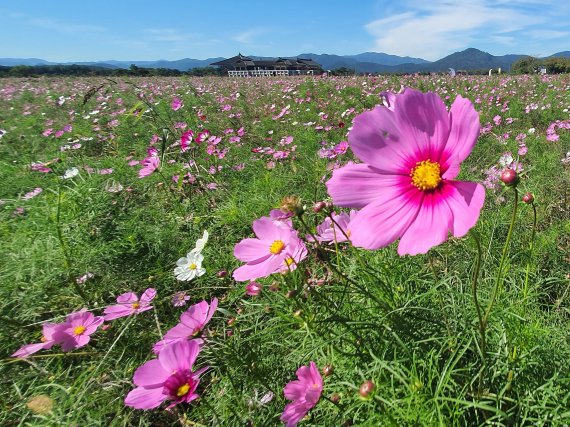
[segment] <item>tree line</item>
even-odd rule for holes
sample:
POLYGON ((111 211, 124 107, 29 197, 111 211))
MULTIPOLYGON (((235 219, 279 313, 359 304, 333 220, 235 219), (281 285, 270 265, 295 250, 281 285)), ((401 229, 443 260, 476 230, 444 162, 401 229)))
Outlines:
POLYGON ((193 68, 187 71, 182 71, 174 69, 160 68, 149 68, 139 67, 133 64, 128 69, 116 68, 110 68, 98 66, 72 64, 74 65, 45 65, 29 66, 25 65, 9 66, 0 66, 0 77, 28 77, 51 76, 176 76, 184 76, 182 75, 196 76, 222 75, 220 70, 212 67, 193 68))

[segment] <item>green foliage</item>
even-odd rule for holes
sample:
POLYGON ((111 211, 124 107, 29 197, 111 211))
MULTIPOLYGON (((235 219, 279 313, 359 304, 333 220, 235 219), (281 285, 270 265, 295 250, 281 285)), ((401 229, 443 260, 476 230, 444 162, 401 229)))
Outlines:
MULTIPOLYGON (((570 104, 567 76, 475 77, 434 77, 242 79, 135 77, 142 70, 131 66, 129 78, 113 82, 101 78, 73 79, 3 80, 9 94, 0 99, 0 126, 8 132, 0 140, 0 260, 0 350, 0 425, 162 426, 171 425, 277 426, 286 401, 281 390, 298 368, 312 360, 321 368, 332 364, 335 373, 325 379, 323 397, 300 426, 377 425, 535 425, 564 426, 570 422, 570 359, 569 292, 566 264, 568 241, 568 167, 559 161, 569 149, 570 132, 561 131, 558 142, 546 142, 545 130, 570 104), (296 194, 307 207, 305 221, 311 232, 325 217, 310 210, 313 202, 327 198, 324 183, 335 163, 353 160, 350 152, 331 160, 317 156, 318 150, 344 140, 355 114, 378 104, 381 90, 399 90, 401 84, 451 95, 448 106, 457 94, 484 102, 476 105, 483 125, 499 115, 515 118, 511 125, 504 124, 481 136, 471 156, 462 165, 460 179, 480 181, 504 151, 517 152, 516 134, 525 132, 527 148, 519 190, 535 194, 539 221, 533 252, 529 248, 534 213, 529 205, 520 205, 505 270, 505 280, 489 320, 485 363, 480 354, 477 314, 470 292, 477 250, 469 238, 453 239, 418 257, 398 257, 394 245, 378 251, 366 251, 345 245, 310 246, 309 256, 294 273, 261 279, 264 291, 257 297, 245 297, 245 284, 215 274, 222 269, 230 272, 240 264, 233 256, 234 244, 252 235, 251 222, 278 206, 283 196, 296 194), (200 399, 171 411, 139 411, 124 407, 123 398, 132 388, 133 370, 152 357, 151 346, 177 321, 184 308, 172 307, 171 298, 176 291, 187 291, 192 303, 218 296, 221 306, 209 326, 198 366, 210 366, 199 387, 200 399), (158 292, 154 310, 112 322, 110 329, 93 334, 90 346, 65 354, 54 348, 24 361, 8 358, 21 344, 38 341, 41 322, 62 320, 68 313, 86 307, 99 312, 124 291, 141 292, 152 285, 158 292), (190 283, 178 282, 172 273, 177 260, 191 249, 206 228, 211 236, 204 252, 207 274, 190 283), (205 128, 224 138, 218 146, 229 148, 223 159, 207 154, 207 142, 183 154, 176 144, 183 130, 172 127, 181 121, 195 131, 205 128), (144 158, 152 136, 165 159, 159 172, 141 180, 127 161, 144 158), (296 148, 280 161, 251 151, 264 146, 285 150, 278 141, 290 135, 296 148), (39 414, 29 399, 42 394, 53 400, 52 410, 39 414), (57 130, 71 122, 74 130, 60 138, 41 136, 46 126, 57 130), (55 160, 48 175, 29 170, 32 162, 55 160), (361 398, 357 388, 367 379, 377 386, 369 398, 361 398), (231 144, 223 131, 245 127, 245 135, 231 144), (58 178, 72 165, 81 168, 78 176, 68 180, 58 178), (185 107, 173 113, 169 105, 173 95, 182 97, 185 107), (192 172, 194 183, 173 182, 172 176, 192 172), (68 138, 81 140, 82 148, 61 150, 68 138), (77 290, 76 279, 88 271, 95 276, 77 290), (38 186, 44 191, 28 201, 21 197, 38 186), (533 101, 546 108, 526 113, 524 108, 533 101), (522 297, 526 274, 530 281, 527 298, 522 297), (273 118, 289 104, 288 113, 278 120, 273 118), (506 132, 514 135, 504 141, 496 137, 506 132), (492 93, 502 101, 486 103, 492 93), (275 395, 269 402, 261 401, 270 391, 275 395), (112 167, 112 175, 97 173, 112 167)), ((484 246, 479 282, 479 300, 489 303, 512 211, 513 191, 500 188, 487 191, 487 202, 476 229, 484 246)), ((308 231, 296 217, 293 224, 304 236, 308 231)))

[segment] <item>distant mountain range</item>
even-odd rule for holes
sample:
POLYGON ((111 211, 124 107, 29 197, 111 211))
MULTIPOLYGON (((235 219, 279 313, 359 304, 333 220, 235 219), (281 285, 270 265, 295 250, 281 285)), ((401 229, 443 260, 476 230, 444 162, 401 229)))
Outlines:
MULTIPOLYGON (((306 53, 298 55, 299 58, 311 59, 321 64, 324 70, 331 70, 343 67, 353 69, 357 72, 406 73, 447 71, 450 67, 459 70, 468 70, 498 68, 502 67, 506 72, 515 61, 525 55, 512 54, 500 56, 495 56, 474 48, 470 48, 463 51, 454 53, 436 61, 432 62, 419 58, 397 56, 374 52, 369 52, 353 55, 339 55, 306 53)), ((30 65, 72 65, 70 64, 96 66, 115 69, 127 69, 133 64, 139 67, 176 69, 182 71, 187 71, 194 68, 206 67, 213 63, 227 58, 216 57, 202 60, 188 58, 172 61, 165 60, 151 61, 118 61, 114 60, 91 62, 67 62, 63 63, 51 62, 36 58, 21 59, 13 58, 0 58, 0 66, 30 65)), ((570 51, 554 53, 551 57, 570 57, 570 51)))

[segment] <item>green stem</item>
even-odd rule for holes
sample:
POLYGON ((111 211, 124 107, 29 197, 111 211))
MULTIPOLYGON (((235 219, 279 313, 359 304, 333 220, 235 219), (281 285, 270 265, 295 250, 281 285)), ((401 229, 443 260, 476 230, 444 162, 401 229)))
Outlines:
POLYGON ((514 194, 514 205, 510 224, 506 240, 504 245, 500 262, 497 274, 497 277, 495 285, 493 289, 491 299, 488 305, 482 320, 484 326, 486 327, 488 320, 500 289, 501 289, 503 282, 503 274, 504 264, 507 257, 508 249, 515 223, 516 219, 518 204, 518 190, 515 188, 513 188, 514 194))
POLYGON ((482 250, 480 241, 479 237, 475 231, 471 229, 470 234, 476 244, 477 250, 477 256, 474 270, 472 280, 472 295, 473 299, 476 309, 478 318, 479 326, 479 331, 481 339, 480 342, 480 347, 482 355, 483 361, 485 360, 486 348, 486 326, 483 320, 482 312, 480 304, 478 300, 477 293, 478 278, 479 276, 482 259, 482 250))
POLYGON ((527 296, 528 292, 528 286, 529 276, 534 246, 534 241, 536 232, 537 222, 537 212, 536 207, 534 203, 532 203, 533 213, 533 226, 531 238, 529 248, 529 255, 526 268, 525 279, 523 287, 523 301, 526 301, 527 296))

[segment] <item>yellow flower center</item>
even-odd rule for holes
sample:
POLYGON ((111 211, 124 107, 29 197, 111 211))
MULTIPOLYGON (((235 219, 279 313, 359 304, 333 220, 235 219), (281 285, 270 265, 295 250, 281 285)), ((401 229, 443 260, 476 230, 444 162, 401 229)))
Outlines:
POLYGON ((282 241, 280 240, 276 240, 270 245, 269 252, 275 255, 280 254, 283 249, 285 248, 285 243, 282 241))
POLYGON ((188 267, 188 269, 193 270, 197 269, 197 265, 195 263, 191 263, 188 267))
POLYGON ((191 386, 187 383, 179 387, 178 388, 176 394, 177 397, 181 397, 186 395, 189 391, 190 387, 191 386))
POLYGON ((81 335, 86 329, 86 327, 82 325, 75 327, 73 331, 75 335, 81 335))
POLYGON ((136 302, 134 303, 133 304, 132 302, 131 307, 136 310, 137 309, 140 307, 140 303, 136 302))
POLYGON ((292 257, 289 257, 284 260, 284 261, 287 266, 293 265, 294 261, 292 257))
POLYGON ((48 341, 48 339, 44 336, 42 335, 41 339, 40 340, 41 342, 45 342, 44 343, 48 341))
POLYGON ((442 180, 441 173, 440 164, 429 160, 425 160, 417 163, 411 171, 410 175, 412 179, 412 183, 419 189, 423 191, 432 190, 436 188, 442 180))

